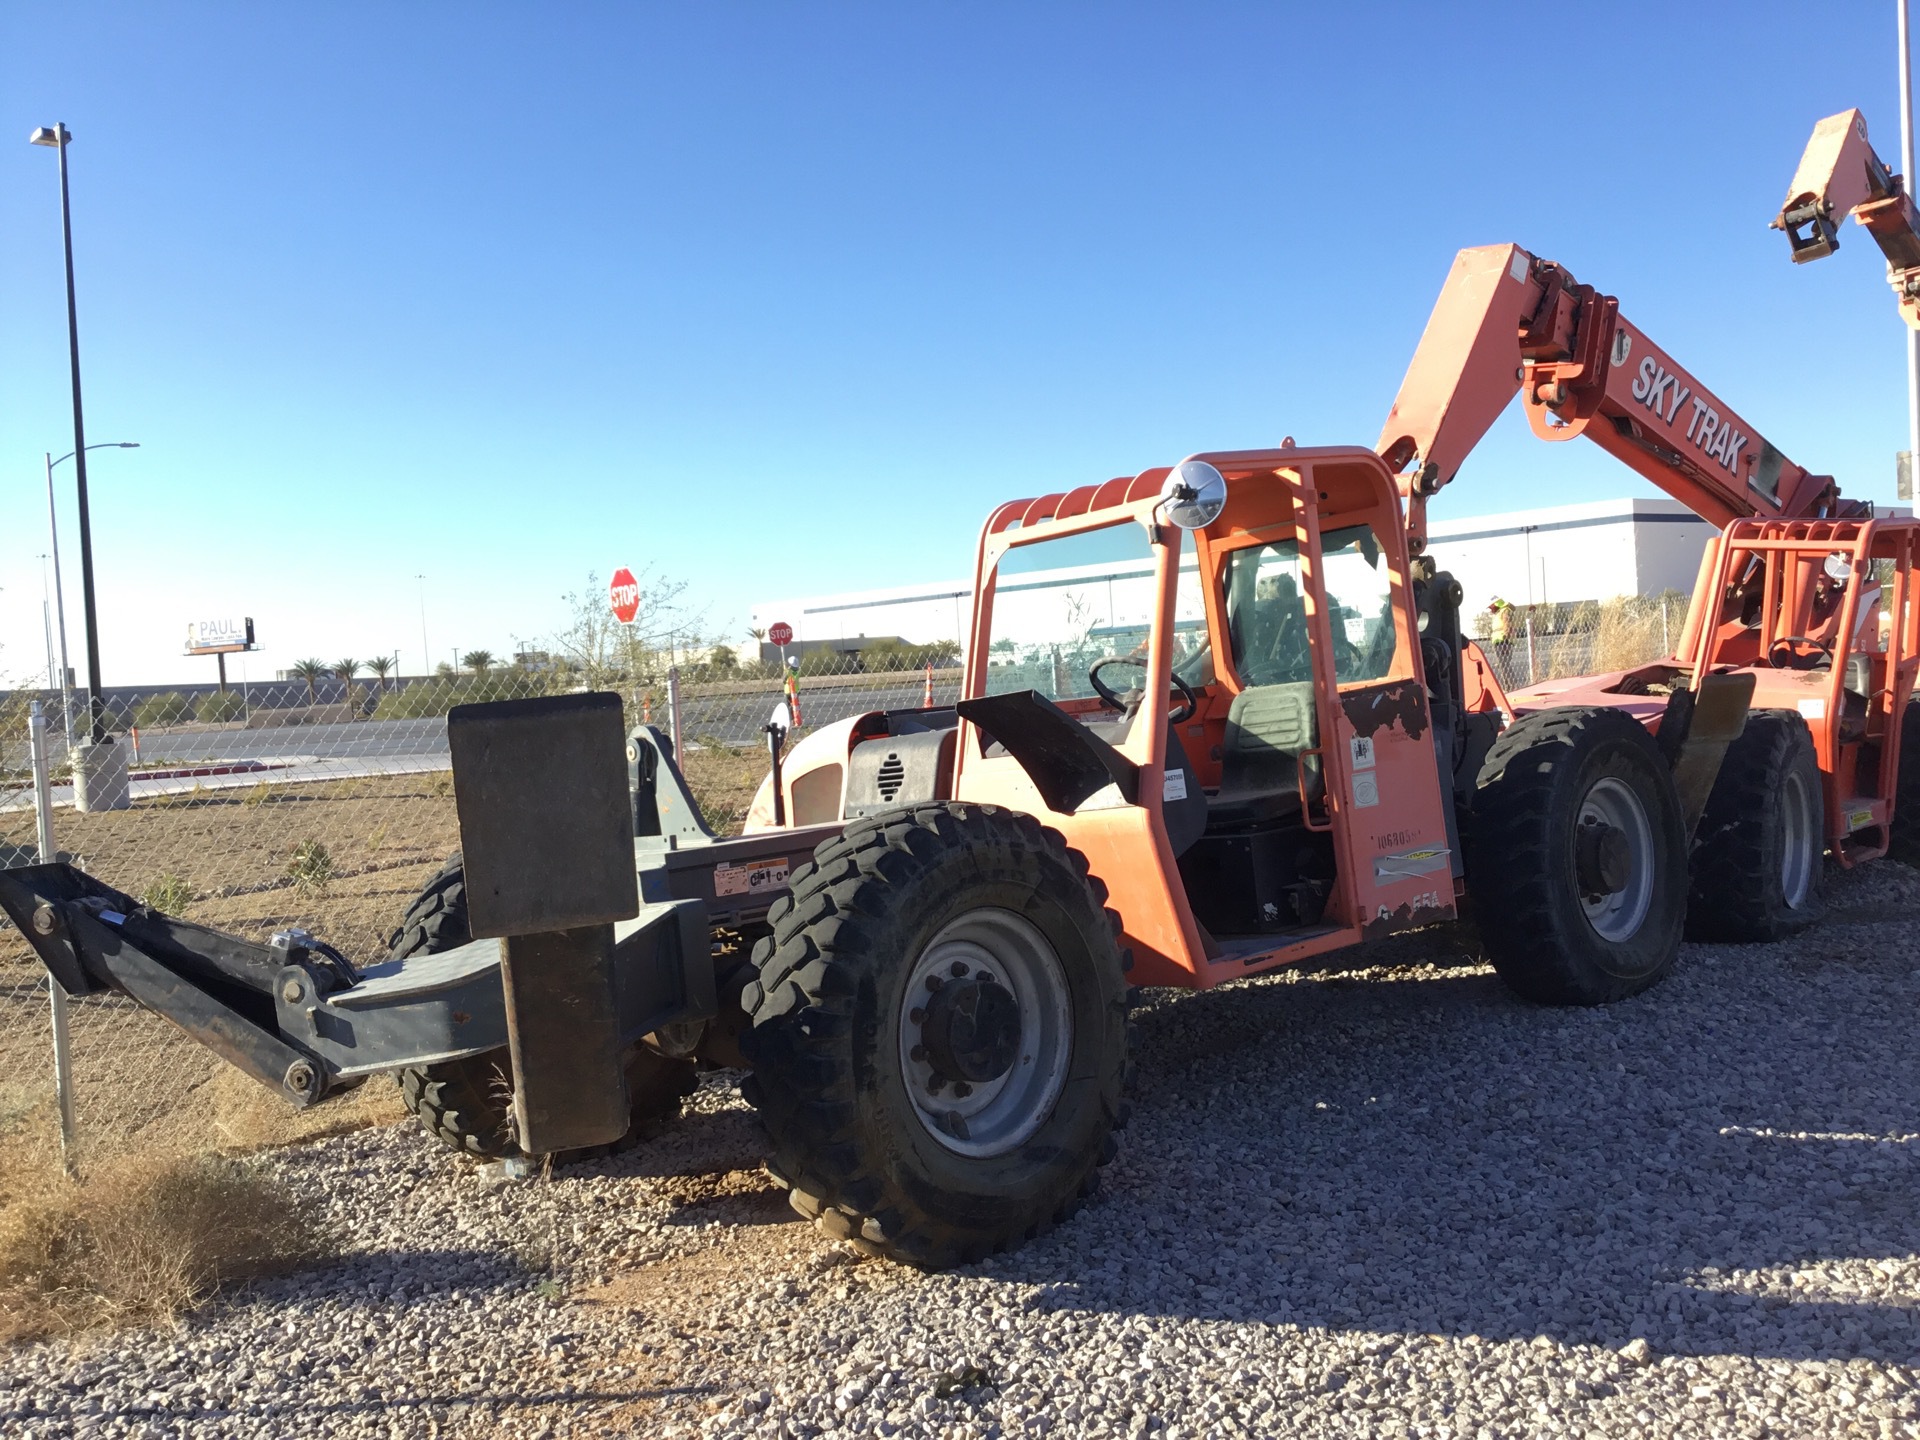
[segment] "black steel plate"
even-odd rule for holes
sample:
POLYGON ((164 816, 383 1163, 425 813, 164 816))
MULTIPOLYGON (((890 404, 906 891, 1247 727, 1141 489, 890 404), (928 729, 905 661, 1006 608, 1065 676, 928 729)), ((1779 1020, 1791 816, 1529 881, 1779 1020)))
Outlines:
POLYGON ((624 728, 618 695, 597 693, 464 705, 450 710, 448 725, 472 934, 476 938, 507 937, 607 923, 635 916, 639 906, 628 795, 624 728))

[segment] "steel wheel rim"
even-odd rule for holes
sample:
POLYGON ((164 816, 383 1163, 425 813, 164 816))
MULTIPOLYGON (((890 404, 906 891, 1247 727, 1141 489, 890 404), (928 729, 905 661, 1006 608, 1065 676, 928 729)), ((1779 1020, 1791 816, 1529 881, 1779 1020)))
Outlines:
POLYGON ((1627 783, 1611 776, 1596 781, 1582 801, 1576 827, 1594 823, 1608 825, 1622 832, 1627 844, 1629 879, 1621 889, 1599 897, 1579 896, 1586 921, 1603 940, 1621 944, 1637 934, 1651 906, 1655 874, 1655 849, 1652 827, 1639 797, 1627 783))
POLYGON ((1804 775, 1790 771, 1785 777, 1782 794, 1782 827, 1781 883, 1783 899, 1789 908, 1798 909, 1805 903, 1812 886, 1814 867, 1816 862, 1814 807, 1804 775))
POLYGON ((1003 1155, 1027 1141, 1048 1119, 1066 1081, 1072 1053, 1071 999, 1064 969, 1053 947, 1033 924, 1009 911, 985 906, 962 914, 942 928, 916 960, 902 989, 896 1022, 901 1073, 914 1114, 931 1138, 953 1153, 977 1159, 1003 1155), (935 1088, 936 1072, 920 1041, 930 978, 950 982, 958 965, 973 977, 985 971, 1014 996, 1019 1014, 1019 1043, 1011 1068, 997 1078, 972 1084, 963 1097, 949 1081, 935 1088))

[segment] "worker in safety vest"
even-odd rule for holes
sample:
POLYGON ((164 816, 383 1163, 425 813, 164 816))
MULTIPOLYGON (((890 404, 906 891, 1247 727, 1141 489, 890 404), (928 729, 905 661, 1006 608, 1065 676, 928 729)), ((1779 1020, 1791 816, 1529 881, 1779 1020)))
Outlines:
POLYGON ((1495 597, 1488 608, 1491 616, 1488 634, 1494 653, 1495 663, 1504 684, 1509 673, 1507 666, 1513 627, 1513 607, 1504 598, 1495 597))

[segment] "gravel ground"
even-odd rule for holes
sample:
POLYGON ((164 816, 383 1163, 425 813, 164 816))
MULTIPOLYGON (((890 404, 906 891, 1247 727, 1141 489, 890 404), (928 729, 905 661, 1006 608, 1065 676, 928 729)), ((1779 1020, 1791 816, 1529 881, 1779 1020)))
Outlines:
POLYGON ((690 1115, 643 1151, 521 1184, 495 1184, 407 1128, 376 1129, 280 1152, 274 1162, 295 1192, 345 1238, 343 1255, 323 1268, 255 1286, 176 1328, 0 1355, 0 1430, 10 1435, 460 1436, 465 1435, 1414 1435, 1920 1435, 1920 1188, 1916 1188, 1920 1064, 1909 1041, 1920 982, 1920 874, 1888 863, 1829 879, 1830 918, 1796 944, 1689 949, 1676 976, 1646 997, 1598 1011, 1529 1009, 1436 931, 1316 968, 1199 995, 1154 994, 1139 1015, 1137 1111, 1099 1201, 1044 1242, 963 1272, 930 1277, 853 1256, 792 1219, 760 1170, 755 1122, 720 1076, 701 1089, 690 1115))

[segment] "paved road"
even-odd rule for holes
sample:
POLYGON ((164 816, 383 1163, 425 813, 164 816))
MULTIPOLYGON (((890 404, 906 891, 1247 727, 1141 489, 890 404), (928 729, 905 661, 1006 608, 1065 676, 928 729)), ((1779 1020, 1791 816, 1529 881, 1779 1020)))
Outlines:
MULTIPOLYGON (((139 756, 143 764, 296 758, 317 766, 296 778, 338 778, 361 773, 381 773, 400 761, 407 771, 432 768, 434 756, 444 765, 448 752, 444 717, 420 719, 355 721, 269 728, 142 733, 139 756), (368 768, 339 767, 345 761, 369 762, 368 768)), ((758 746, 779 692, 758 691, 744 694, 697 695, 682 702, 682 725, 690 745, 758 746)), ((924 681, 910 673, 888 686, 802 689, 802 717, 808 731, 871 710, 917 709, 924 699, 924 681)), ((0 773, 27 769, 24 742, 0 736, 0 773)), ((957 686, 944 678, 935 683, 935 702, 949 705, 956 698, 957 686)), ((0 809, 19 798, 0 783, 0 809)), ((654 711, 653 722, 666 728, 664 709, 654 711)), ((63 759, 57 738, 54 745, 56 765, 63 759)))
MULTIPOLYGON (((143 762, 162 760, 256 759, 294 754, 322 759, 391 757, 448 754, 444 718, 377 720, 258 729, 142 734, 140 751, 143 762)), ((757 744, 778 694, 766 691, 745 694, 690 697, 682 703, 682 724, 690 741, 709 739, 732 745, 757 744)), ((924 683, 908 675, 899 684, 876 688, 802 690, 803 721, 812 729, 868 710, 915 708, 923 702, 924 683)), ((936 700, 949 704, 955 695, 951 683, 936 686, 936 700)), ((664 727, 664 711, 655 711, 654 721, 664 727)))

